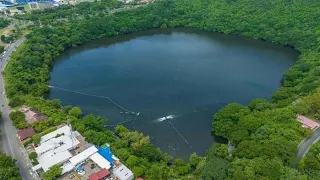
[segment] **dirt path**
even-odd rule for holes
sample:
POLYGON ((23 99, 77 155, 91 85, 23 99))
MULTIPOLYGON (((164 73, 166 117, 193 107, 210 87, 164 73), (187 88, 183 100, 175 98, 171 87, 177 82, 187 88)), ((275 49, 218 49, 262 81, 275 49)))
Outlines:
MULTIPOLYGON (((5 28, 1 29, 0 30, 0 36, 3 35, 7 35, 11 34, 13 27, 14 29, 13 24, 11 24, 5 28)), ((0 40, 0 45, 5 45, 5 43, 1 41, 0 40)))

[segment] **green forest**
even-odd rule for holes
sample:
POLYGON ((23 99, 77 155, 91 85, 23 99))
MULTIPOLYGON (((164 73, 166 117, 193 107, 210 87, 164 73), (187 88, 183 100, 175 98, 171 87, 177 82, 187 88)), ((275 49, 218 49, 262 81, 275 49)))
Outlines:
MULTIPOLYGON (((49 119, 41 123, 26 124, 20 121, 17 113, 11 116, 18 117, 14 122, 17 127, 33 126, 38 134, 44 134, 47 129, 66 122, 69 118, 74 128, 83 134, 89 142, 100 145, 106 142, 110 143, 112 150, 136 175, 152 180, 165 179, 197 179, 201 178, 207 180, 233 179, 240 180, 247 179, 282 180, 293 179, 308 180, 319 179, 320 171, 319 144, 316 144, 302 161, 297 168, 293 168, 296 161, 298 144, 306 137, 312 134, 311 130, 303 129, 296 119, 296 113, 302 113, 316 119, 320 118, 319 110, 320 102, 320 80, 320 20, 320 1, 316 0, 184 0, 164 0, 145 6, 116 11, 115 7, 123 9, 124 5, 114 0, 103 0, 93 3, 81 3, 74 7, 68 5, 24 15, 16 15, 17 19, 34 21, 33 32, 27 35, 27 39, 17 50, 13 55, 5 71, 6 87, 6 92, 10 100, 10 106, 14 107, 26 104, 35 108, 47 115, 49 119), (61 106, 60 100, 44 100, 50 89, 48 88, 49 74, 53 67, 54 58, 65 50, 99 38, 125 34, 159 27, 164 28, 184 27, 197 28, 207 31, 238 35, 289 46, 300 52, 299 60, 284 74, 281 88, 273 94, 271 100, 256 99, 246 106, 232 102, 213 115, 212 128, 214 133, 227 139, 234 146, 234 151, 228 151, 227 144, 215 144, 208 149, 206 157, 202 157, 192 154, 188 162, 178 158, 173 158, 151 144, 149 138, 136 131, 131 131, 123 126, 117 126, 114 131, 104 130, 103 125, 109 121, 105 118, 92 115, 82 116, 81 110, 77 107, 61 106)), ((40 137, 34 137, 35 142, 40 137)))
POLYGON ((16 180, 21 180, 21 178, 19 176, 19 168, 15 166, 15 163, 16 161, 12 159, 12 158, 1 152, 0 153, 0 175, 1 179, 7 180, 5 179, 16 180))

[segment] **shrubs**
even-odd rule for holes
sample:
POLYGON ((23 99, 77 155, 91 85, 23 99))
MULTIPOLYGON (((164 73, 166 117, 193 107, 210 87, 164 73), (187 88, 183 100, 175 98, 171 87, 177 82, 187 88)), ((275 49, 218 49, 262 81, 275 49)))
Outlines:
POLYGON ((35 160, 37 157, 37 153, 35 152, 31 152, 28 157, 29 157, 30 160, 35 160))
POLYGON ((43 180, 54 180, 61 176, 62 172, 62 168, 58 165, 53 165, 55 166, 50 167, 50 169, 43 174, 43 180))
POLYGON ((25 147, 32 143, 33 139, 32 141, 32 138, 27 138, 29 139, 25 140, 23 144, 24 146, 25 147))
POLYGON ((22 129, 27 127, 27 125, 25 121, 25 114, 19 111, 14 111, 10 113, 9 116, 12 121, 14 126, 19 129, 22 129))
POLYGON ((39 144, 41 139, 41 135, 39 134, 35 134, 34 136, 33 134, 32 140, 35 145, 38 145, 39 144))

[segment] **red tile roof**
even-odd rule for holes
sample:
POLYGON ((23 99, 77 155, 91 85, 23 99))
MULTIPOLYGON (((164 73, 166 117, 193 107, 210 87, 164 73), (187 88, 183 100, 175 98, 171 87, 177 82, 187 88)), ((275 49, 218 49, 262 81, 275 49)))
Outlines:
POLYGON ((102 170, 96 173, 92 174, 89 176, 89 180, 99 180, 109 175, 111 173, 106 169, 102 169, 102 170))
POLYGON ((319 126, 320 128, 320 124, 319 123, 312 120, 302 115, 298 114, 297 115, 297 120, 303 124, 303 127, 313 129, 311 130, 316 130, 319 126))
POLYGON ((35 134, 35 132, 33 128, 26 128, 28 129, 24 129, 18 130, 18 135, 20 139, 20 140, 24 140, 30 137, 35 134))
POLYGON ((96 174, 92 174, 89 176, 89 180, 99 180, 99 178, 97 174, 95 173, 96 174))

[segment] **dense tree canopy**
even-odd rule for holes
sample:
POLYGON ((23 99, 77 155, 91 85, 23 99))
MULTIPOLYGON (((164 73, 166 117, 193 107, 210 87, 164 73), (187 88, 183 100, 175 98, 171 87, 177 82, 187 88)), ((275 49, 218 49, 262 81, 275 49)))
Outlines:
POLYGON ((320 174, 317 162, 312 158, 306 157, 302 162, 309 162, 307 166, 302 164, 300 171, 291 168, 296 159, 297 147, 301 140, 310 135, 311 131, 302 128, 296 120, 295 114, 299 112, 319 118, 319 94, 316 90, 320 84, 320 23, 319 18, 320 1, 314 0, 178 0, 164 0, 145 6, 123 10, 113 10, 125 6, 115 1, 103 1, 91 3, 81 3, 75 7, 67 6, 35 12, 18 18, 31 20, 38 24, 40 19, 42 23, 41 28, 36 26, 24 44, 19 47, 12 57, 5 71, 6 85, 6 92, 9 98, 11 106, 18 106, 24 104, 37 108, 50 118, 44 123, 34 125, 38 132, 71 120, 74 127, 85 136, 88 141, 98 145, 108 142, 115 154, 119 156, 133 171, 137 175, 153 179, 182 178, 191 177, 195 179, 201 177, 205 179, 303 179, 315 177, 320 174), (150 143, 149 138, 136 131, 130 131, 122 126, 117 127, 114 133, 102 127, 107 123, 107 119, 90 115, 80 118, 81 111, 67 107, 62 107, 59 100, 44 100, 49 90, 48 84, 50 71, 55 57, 68 48, 82 44, 94 39, 129 33, 159 27, 163 28, 186 27, 199 28, 207 31, 238 35, 272 42, 293 47, 301 53, 299 59, 284 75, 281 88, 273 94, 271 101, 256 99, 246 106, 235 103, 229 104, 214 115, 212 126, 215 134, 227 138, 230 144, 229 149, 227 145, 218 145, 208 150, 208 154, 206 159, 192 155, 188 164, 180 159, 173 159, 150 143), (308 171, 311 165, 313 171, 308 171))
POLYGON ((10 24, 10 20, 8 20, 4 18, 0 18, 0 28, 4 28, 8 26, 10 24))
POLYGON ((0 179, 3 180, 20 180, 21 178, 20 176, 18 167, 15 166, 15 163, 16 161, 10 157, 5 155, 5 154, 0 152, 0 179))
POLYGON ((59 177, 60 177, 62 173, 62 169, 59 165, 55 165, 51 167, 50 166, 49 170, 44 173, 42 178, 44 179, 42 180, 55 180, 59 177))

